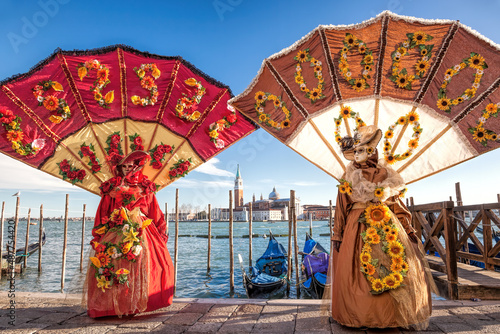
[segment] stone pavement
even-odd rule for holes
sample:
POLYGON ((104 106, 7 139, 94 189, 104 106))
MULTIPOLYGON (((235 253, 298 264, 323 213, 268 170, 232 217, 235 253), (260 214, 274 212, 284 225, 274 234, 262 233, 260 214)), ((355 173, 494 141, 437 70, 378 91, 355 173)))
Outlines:
MULTIPOLYGON (((316 300, 295 300, 204 299, 176 298, 171 306, 152 312, 119 318, 111 317, 100 319, 90 319, 79 305, 80 301, 77 295, 67 295, 55 293, 37 293, 15 292, 15 326, 10 325, 9 311, 10 299, 7 292, 0 292, 0 333, 6 333, 165 333, 402 333, 398 330, 366 330, 352 329, 322 320, 319 310, 321 302, 316 300)), ((500 333, 500 301, 433 301, 434 310, 426 333, 500 333)))

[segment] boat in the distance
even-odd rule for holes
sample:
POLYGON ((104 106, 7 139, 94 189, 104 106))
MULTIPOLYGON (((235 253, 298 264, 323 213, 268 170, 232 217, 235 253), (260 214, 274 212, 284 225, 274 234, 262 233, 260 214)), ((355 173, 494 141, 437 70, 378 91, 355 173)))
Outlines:
MULTIPOLYGON (((20 264, 23 260, 26 252, 28 257, 40 249, 40 245, 38 241, 28 245, 27 253, 26 251, 26 247, 24 246, 17 249, 15 253, 15 263, 20 264)), ((8 260, 9 253, 10 252, 6 251, 2 254, 2 259, 4 260, 8 260)), ((45 231, 43 231, 42 238, 42 246, 45 244, 46 240, 46 236, 45 231)))
POLYGON ((329 261, 329 254, 320 243, 316 241, 306 232, 306 239, 303 252, 299 253, 302 255, 302 274, 300 286, 302 291, 303 291, 313 299, 320 299, 322 298, 327 278, 327 273, 329 261))
POLYGON ((241 255, 239 255, 239 259, 243 275, 243 281, 247 294, 248 298, 278 298, 283 296, 288 282, 286 277, 288 268, 287 261, 287 253, 284 247, 278 242, 269 230, 269 241, 268 246, 265 252, 256 262, 254 266, 249 268, 249 274, 244 270, 242 262, 241 255))

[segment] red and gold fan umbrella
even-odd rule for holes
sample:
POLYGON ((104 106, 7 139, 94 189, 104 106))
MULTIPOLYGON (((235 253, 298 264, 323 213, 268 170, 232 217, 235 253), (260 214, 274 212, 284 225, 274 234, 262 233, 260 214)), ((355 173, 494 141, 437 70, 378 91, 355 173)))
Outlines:
POLYGON ((232 105, 286 145, 336 179, 340 179, 348 161, 343 158, 339 144, 341 138, 354 133, 360 127, 373 124, 382 129, 384 136, 377 148, 381 155, 410 183, 436 173, 499 147, 500 119, 500 47, 471 29, 455 21, 417 19, 384 12, 376 17, 360 24, 344 26, 320 26, 288 48, 265 59, 258 75, 244 92, 230 101, 232 105))
POLYGON ((151 159, 144 169, 144 173, 161 189, 181 177, 256 129, 255 124, 226 103, 233 95, 228 87, 206 75, 189 63, 179 57, 165 57, 138 51, 126 46, 112 46, 101 49, 82 51, 57 51, 26 74, 19 75, 1 82, 0 103, 0 151, 13 158, 97 194, 101 183, 113 176, 113 166, 124 156, 132 151, 143 150, 150 154, 151 159))

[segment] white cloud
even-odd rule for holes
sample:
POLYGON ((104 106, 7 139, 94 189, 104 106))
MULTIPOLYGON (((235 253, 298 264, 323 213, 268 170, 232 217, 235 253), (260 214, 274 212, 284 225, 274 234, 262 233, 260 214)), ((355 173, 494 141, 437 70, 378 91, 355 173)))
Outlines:
POLYGON ((231 181, 217 180, 210 181, 192 180, 185 179, 181 179, 172 184, 173 187, 178 188, 197 188, 201 189, 205 187, 228 188, 232 188, 233 186, 233 182, 231 181))
POLYGON ((221 161, 217 158, 213 158, 211 159, 195 169, 194 172, 198 172, 210 175, 226 177, 235 177, 235 174, 226 170, 220 169, 215 165, 221 161))
POLYGON ((25 190, 44 192, 61 191, 73 191, 80 190, 79 188, 46 173, 29 166, 25 164, 9 158, 5 156, 0 156, 0 182, 2 189, 25 190))
POLYGON ((306 187, 313 186, 319 186, 324 185, 323 183, 308 181, 296 181, 298 182, 293 182, 287 183, 285 184, 292 186, 302 186, 306 187))

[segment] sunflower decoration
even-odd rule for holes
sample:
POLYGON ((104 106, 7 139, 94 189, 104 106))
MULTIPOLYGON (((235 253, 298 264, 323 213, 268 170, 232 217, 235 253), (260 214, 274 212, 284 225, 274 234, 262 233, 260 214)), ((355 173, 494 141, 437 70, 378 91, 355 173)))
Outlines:
POLYGON ((365 215, 360 217, 359 222, 365 224, 366 228, 360 235, 363 241, 362 251, 359 257, 360 263, 360 270, 371 285, 371 294, 379 294, 389 290, 398 288, 402 283, 408 271, 408 265, 405 259, 406 257, 405 248, 398 238, 398 229, 391 219, 391 214, 389 208, 383 204, 372 205, 365 209, 365 215), (390 268, 386 268, 379 263, 379 259, 374 258, 372 254, 373 248, 379 244, 382 250, 391 260, 390 268), (378 278, 373 277, 377 272, 378 278))
POLYGON ((481 117, 477 121, 476 127, 472 127, 468 128, 469 133, 471 133, 474 140, 479 143, 486 147, 488 146, 488 141, 498 141, 498 134, 491 130, 484 128, 485 124, 491 116, 498 117, 498 113, 500 109, 500 102, 496 104, 492 103, 488 104, 482 112, 481 117))
POLYGON ((349 118, 354 119, 356 126, 353 132, 357 132, 359 128, 366 126, 366 124, 357 112, 353 111, 351 107, 346 105, 342 105, 339 114, 338 118, 334 118, 335 128, 334 134, 335 140, 339 146, 342 138, 340 134, 340 128, 343 121, 347 122, 349 118))
POLYGON ((398 118, 395 123, 391 124, 388 129, 385 133, 384 138, 384 146, 383 151, 384 157, 386 162, 392 165, 397 162, 404 160, 412 155, 414 150, 418 147, 420 136, 423 130, 420 126, 419 120, 420 116, 416 111, 412 110, 407 114, 398 118), (411 124, 413 130, 412 139, 408 143, 408 150, 401 154, 393 154, 393 147, 390 141, 394 136, 395 130, 397 126, 403 126, 403 130, 404 129, 411 124))
POLYGON ((358 92, 370 87, 367 80, 371 78, 370 74, 374 60, 372 51, 368 48, 364 42, 351 33, 347 33, 343 41, 344 47, 340 50, 339 66, 341 74, 351 87, 358 92), (348 53, 352 50, 357 50, 363 56, 360 64, 363 69, 360 76, 353 78, 348 62, 348 53))
POLYGON ((438 93, 438 99, 436 103, 438 109, 450 113, 452 107, 471 99, 475 96, 481 82, 484 71, 488 66, 483 56, 477 53, 471 52, 469 57, 465 59, 460 63, 451 68, 447 69, 445 72, 444 80, 438 93), (460 71, 468 66, 476 71, 473 81, 470 88, 467 89, 455 99, 451 99, 447 97, 447 87, 453 78, 460 73, 460 71))
POLYGON ((399 43, 395 50, 391 53, 392 62, 390 80, 394 82, 399 89, 412 90, 412 83, 416 80, 418 80, 424 77, 430 67, 430 63, 429 61, 432 55, 431 51, 434 45, 432 44, 427 45, 426 42, 431 41, 434 37, 421 31, 418 31, 413 33, 407 33, 407 39, 399 43), (420 58, 414 66, 415 74, 409 74, 407 68, 401 68, 401 61, 403 57, 409 55, 412 49, 417 49, 419 52, 420 58))
POLYGON ((258 90, 254 97, 255 103, 254 107, 257 113, 259 122, 264 124, 277 130, 281 130, 290 126, 291 112, 286 106, 285 102, 282 101, 280 97, 277 96, 270 93, 266 93, 258 90), (285 115, 285 119, 280 122, 273 121, 270 114, 263 112, 267 101, 271 101, 275 109, 280 108, 285 115))
POLYGON ((326 97, 323 93, 323 89, 324 81, 322 73, 322 62, 317 59, 309 55, 309 48, 304 50, 299 50, 297 54, 294 58, 297 62, 295 69, 295 81, 299 86, 301 91, 305 93, 306 97, 310 99, 311 103, 314 103, 318 100, 322 99, 326 97), (301 64, 308 61, 310 62, 310 67, 313 67, 314 76, 319 81, 316 87, 312 89, 308 88, 302 74, 303 69, 301 64))
POLYGON ((341 179, 340 182, 340 184, 336 186, 338 187, 340 192, 342 193, 346 193, 349 195, 353 194, 352 193, 352 183, 344 179, 341 179))
POLYGON ((384 188, 382 187, 377 187, 374 192, 375 197, 380 200, 383 197, 384 193, 384 188))

